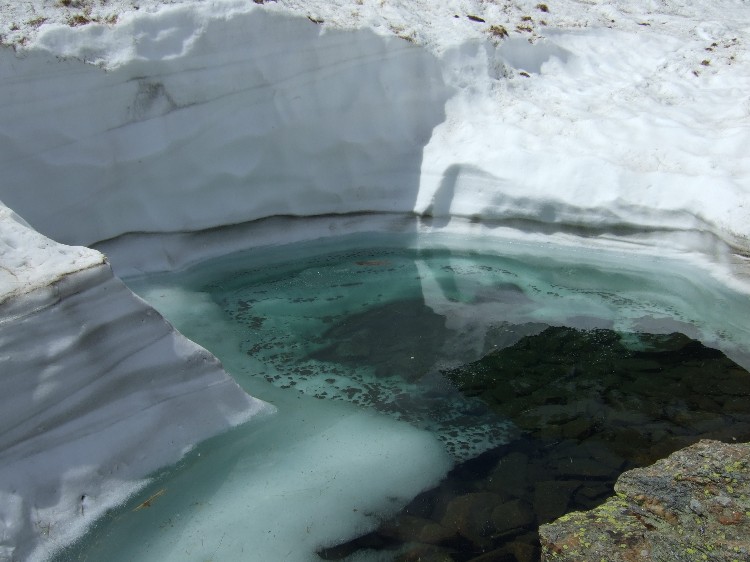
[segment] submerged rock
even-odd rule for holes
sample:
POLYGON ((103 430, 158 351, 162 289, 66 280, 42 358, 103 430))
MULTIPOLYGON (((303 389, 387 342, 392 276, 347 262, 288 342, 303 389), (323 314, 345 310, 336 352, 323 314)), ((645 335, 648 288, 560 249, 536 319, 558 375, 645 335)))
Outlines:
POLYGON ((586 562, 613 562, 714 560, 731 562, 750 559, 750 443, 728 444, 710 440, 703 440, 692 446, 680 450, 648 467, 631 470, 621 475, 614 487, 617 495, 591 511, 572 513, 540 528, 543 560, 586 562))
MULTIPOLYGON (((465 393, 481 400, 493 411, 512 420, 524 433, 517 439, 456 467, 439 487, 421 494, 395 519, 368 536, 369 543, 387 540, 388 549, 399 543, 408 546, 409 559, 440 560, 447 552, 425 549, 438 547, 452 552, 453 560, 526 562, 539 559, 538 527, 546 529, 548 560, 612 561, 625 560, 703 560, 734 560, 710 557, 721 549, 709 541, 726 536, 727 548, 738 548, 736 560, 750 560, 748 552, 731 537, 750 536, 742 518, 750 518, 748 505, 739 505, 729 492, 748 494, 744 483, 731 481, 750 461, 747 449, 724 454, 718 441, 700 441, 715 446, 692 473, 684 468, 685 482, 677 482, 670 474, 652 478, 650 492, 635 491, 653 470, 676 464, 698 445, 651 467, 621 474, 626 470, 647 465, 701 439, 750 440, 750 410, 746 401, 750 391, 750 374, 721 353, 681 334, 619 334, 611 330, 580 330, 563 327, 550 327, 445 375, 465 393), (660 518, 683 543, 661 543, 660 550, 641 536, 657 541, 660 527, 652 519, 660 518), (731 528, 723 534, 710 535, 704 519, 711 516, 717 525, 731 528), (589 512, 612 494, 616 480, 620 496, 589 512), (591 538, 580 534, 588 524, 599 534, 591 538), (682 548, 686 558, 672 557, 669 548, 682 548), (703 488, 689 491, 686 481, 703 488)), ((352 553, 363 545, 352 545, 352 553)))
POLYGON ((421 378, 430 368, 444 345, 447 334, 444 317, 436 313, 420 299, 409 299, 373 306, 362 312, 351 314, 337 322, 322 335, 323 342, 332 342, 311 354, 311 358, 323 361, 344 364, 356 368, 364 361, 371 365, 377 377, 398 376, 410 382, 421 378))
MULTIPOLYGON (((479 398, 498 414, 509 419, 533 437, 558 441, 569 440, 607 449, 610 455, 631 460, 631 467, 648 464, 701 438, 750 440, 750 412, 736 401, 750 396, 750 376, 747 371, 720 352, 682 334, 619 333, 604 329, 582 330, 565 327, 549 327, 539 334, 525 337, 512 346, 491 353, 476 362, 444 373, 465 394, 479 398)), ((622 469, 608 457, 581 465, 582 474, 601 476, 622 469)), ((580 467, 566 466, 566 473, 575 472, 580 467)))

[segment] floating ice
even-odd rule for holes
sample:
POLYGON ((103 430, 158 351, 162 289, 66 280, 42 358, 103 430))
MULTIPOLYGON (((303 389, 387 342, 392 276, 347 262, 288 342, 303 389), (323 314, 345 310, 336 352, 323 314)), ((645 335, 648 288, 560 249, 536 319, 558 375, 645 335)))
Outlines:
POLYGON ((451 463, 440 444, 428 434, 383 416, 364 412, 341 403, 323 403, 311 397, 278 395, 274 398, 280 413, 262 427, 241 428, 201 445, 182 463, 121 510, 103 518, 87 540, 56 560, 63 561, 85 558, 110 561, 155 560, 167 562, 202 559, 307 561, 316 559, 315 551, 375 529, 383 517, 393 514, 419 492, 439 482, 451 463), (165 491, 146 508, 133 511, 138 505, 161 490, 165 491))

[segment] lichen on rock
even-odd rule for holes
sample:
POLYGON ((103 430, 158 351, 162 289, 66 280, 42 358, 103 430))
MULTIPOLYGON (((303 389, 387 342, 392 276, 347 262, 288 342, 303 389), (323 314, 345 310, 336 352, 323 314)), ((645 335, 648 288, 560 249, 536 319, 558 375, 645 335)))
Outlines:
POLYGON ((543 561, 609 562, 670 561, 695 561, 704 560, 736 562, 750 559, 750 443, 728 444, 711 440, 703 440, 692 446, 680 450, 648 467, 630 470, 622 474, 615 485, 616 495, 597 508, 586 512, 574 512, 540 528, 543 561))

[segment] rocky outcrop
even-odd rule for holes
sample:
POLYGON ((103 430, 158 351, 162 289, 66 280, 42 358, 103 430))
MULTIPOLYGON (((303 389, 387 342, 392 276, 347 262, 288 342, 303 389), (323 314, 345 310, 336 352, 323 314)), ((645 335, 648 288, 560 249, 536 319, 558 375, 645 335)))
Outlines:
POLYGON ((703 440, 693 446, 680 450, 648 467, 631 470, 621 475, 615 486, 616 495, 597 508, 586 512, 574 512, 540 528, 543 561, 598 562, 682 561, 707 560, 732 562, 750 559, 750 444, 727 444, 711 440, 703 440))

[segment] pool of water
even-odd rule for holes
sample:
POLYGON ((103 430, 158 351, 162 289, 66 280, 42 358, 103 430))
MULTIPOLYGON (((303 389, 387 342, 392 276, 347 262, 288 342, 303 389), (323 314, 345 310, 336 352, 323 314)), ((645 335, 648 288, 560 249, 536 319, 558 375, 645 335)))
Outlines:
POLYGON ((154 477, 153 486, 105 519, 84 541, 63 553, 61 559, 122 560, 230 560, 409 559, 423 555, 464 561, 492 551, 502 560, 532 560, 536 556, 535 527, 569 509, 593 506, 607 495, 621 470, 652 461, 703 436, 750 440, 749 416, 750 302, 687 263, 642 255, 513 242, 374 234, 247 251, 203 262, 185 271, 128 280, 130 286, 166 316, 179 330, 217 355, 237 381, 249 392, 278 406, 278 414, 202 444, 179 464, 154 477))

